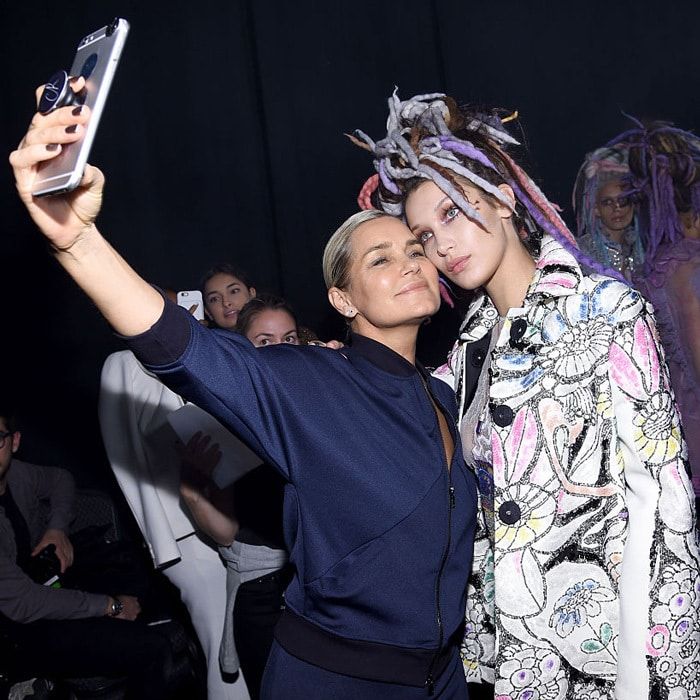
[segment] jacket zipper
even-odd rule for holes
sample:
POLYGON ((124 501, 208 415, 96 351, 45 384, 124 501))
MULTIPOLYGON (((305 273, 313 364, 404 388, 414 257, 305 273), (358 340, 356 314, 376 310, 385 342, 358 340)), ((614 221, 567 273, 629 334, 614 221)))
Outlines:
MULTIPOLYGON (((456 507, 455 489, 451 481, 451 472, 447 463, 447 454, 443 446, 442 452, 445 458, 448 486, 447 517, 447 538, 435 584, 436 618, 438 629, 438 646, 429 666, 424 686, 427 690, 429 696, 434 695, 435 683, 433 676, 434 667, 442 650, 444 638, 444 631, 442 619, 440 601, 441 579, 448 558, 451 541, 452 510, 456 507)), ((445 413, 431 394, 426 381, 419 372, 419 376, 429 400, 435 411, 440 410, 445 413)), ((441 434, 438 416, 435 415, 438 431, 441 434)))

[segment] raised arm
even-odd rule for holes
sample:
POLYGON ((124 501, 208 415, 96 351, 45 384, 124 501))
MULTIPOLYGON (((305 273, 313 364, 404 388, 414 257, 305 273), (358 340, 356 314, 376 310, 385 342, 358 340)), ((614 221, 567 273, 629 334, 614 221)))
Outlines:
MULTIPOLYGON (((94 223, 101 207, 104 176, 97 168, 87 165, 80 186, 68 194, 37 198, 31 195, 40 164, 59 155, 63 146, 78 140, 90 116, 89 108, 83 108, 65 107, 46 115, 35 114, 27 132, 16 150, 10 156, 18 192, 30 215, 52 246, 58 261, 92 300, 115 330, 124 335, 135 335, 148 329, 162 314, 163 300, 160 294, 141 278, 101 235, 94 223)), ((81 78, 72 85, 77 93, 83 86, 85 81, 81 78)))

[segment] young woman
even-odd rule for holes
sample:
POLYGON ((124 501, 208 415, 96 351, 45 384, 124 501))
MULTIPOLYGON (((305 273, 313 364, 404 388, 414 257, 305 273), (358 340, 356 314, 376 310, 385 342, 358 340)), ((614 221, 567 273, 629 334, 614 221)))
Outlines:
POLYGON ((374 201, 387 212, 403 216, 431 261, 452 284, 476 292, 448 363, 438 374, 457 391, 464 453, 478 475, 484 525, 475 549, 474 582, 467 609, 467 629, 462 652, 468 679, 494 682, 497 698, 617 698, 696 697, 700 696, 698 552, 694 535, 695 515, 686 468, 686 451, 651 310, 640 295, 616 279, 582 273, 573 239, 551 204, 505 150, 513 141, 495 116, 462 109, 444 95, 423 95, 403 102, 392 96, 387 137, 375 143, 359 131, 356 138, 374 153, 380 182, 374 201))
POLYGON ((246 303, 256 296, 256 289, 250 283, 246 276, 229 263, 220 263, 209 269, 200 282, 200 290, 202 294, 206 316, 216 327, 231 330, 236 327, 239 312, 246 303))
POLYGON ((633 200, 629 195, 626 179, 629 174, 626 147, 602 147, 588 154, 578 173, 573 194, 573 205, 576 212, 577 240, 580 248, 602 264, 616 271, 629 281, 641 271, 644 255, 637 214, 633 200))
MULTIPOLYGON (((219 545, 219 551, 227 566, 227 605, 220 657, 222 669, 227 673, 235 673, 241 669, 252 700, 259 699, 263 672, 272 646, 274 629, 284 606, 284 592, 290 577, 282 523, 284 479, 270 466, 264 464, 245 474, 229 489, 218 491, 209 478, 220 457, 218 446, 212 445, 200 434, 196 434, 182 453, 183 465, 193 465, 183 476, 180 492, 200 528, 219 545)), ((288 304, 281 298, 270 295, 259 295, 247 302, 239 312, 236 330, 250 340, 256 348, 266 348, 281 344, 299 345, 296 317, 288 304)))
POLYGON ((352 216, 330 239, 323 260, 331 304, 351 322, 353 345, 340 351, 283 344, 261 352, 239 335, 208 330, 139 277, 100 234, 95 225, 104 179, 98 169, 88 165, 80 187, 68 194, 38 200, 30 195, 39 164, 59 154, 62 145, 79 139, 90 110, 67 107, 45 115, 36 114, 18 149, 11 156, 19 195, 63 265, 143 363, 176 391, 219 419, 285 477, 285 537, 295 569, 263 682, 262 698, 384 698, 466 698, 466 686, 457 650, 462 631, 467 577, 470 571, 475 521, 476 488, 454 431, 454 393, 443 383, 425 375, 414 359, 417 330, 439 307, 438 275, 413 235, 400 221, 373 211, 352 216))

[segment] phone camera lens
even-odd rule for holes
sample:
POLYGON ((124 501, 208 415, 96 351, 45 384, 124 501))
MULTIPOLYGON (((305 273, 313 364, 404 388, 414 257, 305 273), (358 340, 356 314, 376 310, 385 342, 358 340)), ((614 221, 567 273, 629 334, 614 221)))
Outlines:
POLYGON ((106 31, 106 36, 111 36, 116 30, 119 22, 119 18, 114 18, 114 20, 107 26, 106 31))

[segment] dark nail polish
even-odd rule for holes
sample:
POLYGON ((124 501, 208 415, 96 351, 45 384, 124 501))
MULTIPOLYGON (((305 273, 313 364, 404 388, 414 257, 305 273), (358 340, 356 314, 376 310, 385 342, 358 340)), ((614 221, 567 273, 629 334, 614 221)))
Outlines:
POLYGON ((46 148, 47 151, 54 151, 58 149, 58 144, 54 143, 50 143, 52 144, 47 144, 45 148, 46 148))
POLYGON ((76 106, 72 111, 73 116, 77 116, 81 114, 82 109, 82 105, 78 105, 80 106, 76 106))
POLYGON ((65 132, 71 134, 75 133, 77 130, 78 126, 76 123, 65 128, 65 132))

